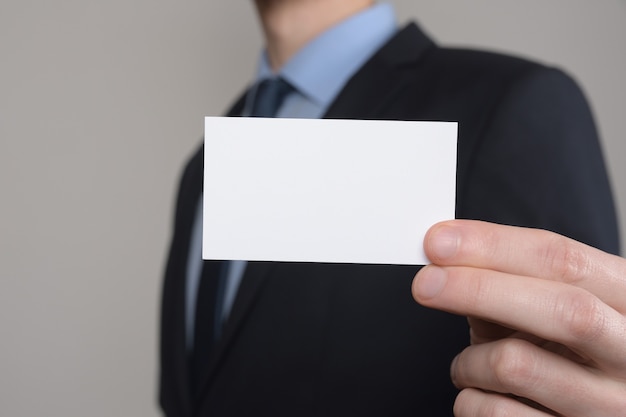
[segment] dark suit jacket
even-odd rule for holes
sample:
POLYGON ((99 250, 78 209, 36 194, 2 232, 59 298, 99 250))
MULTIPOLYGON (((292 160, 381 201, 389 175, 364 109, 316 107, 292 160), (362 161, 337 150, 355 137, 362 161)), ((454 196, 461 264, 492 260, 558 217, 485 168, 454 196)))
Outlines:
MULTIPOLYGON (((282 263, 250 263, 206 380, 203 399, 195 405, 190 396, 184 330, 185 268, 193 219, 201 188, 203 164, 201 148, 185 168, 178 195, 174 233, 163 287, 162 314, 160 403, 167 416, 308 416, 451 416, 455 391, 449 380, 449 362, 468 342, 466 319, 420 307, 412 300, 410 286, 417 267, 282 263)), ((381 49, 349 82, 327 112, 327 118, 459 121, 457 217, 550 229, 611 252, 618 252, 617 228, 612 199, 592 117, 584 99, 574 82, 560 71, 523 60, 484 52, 439 48, 414 25, 409 25, 381 49)), ((229 113, 236 116, 241 110, 241 99, 229 113)))

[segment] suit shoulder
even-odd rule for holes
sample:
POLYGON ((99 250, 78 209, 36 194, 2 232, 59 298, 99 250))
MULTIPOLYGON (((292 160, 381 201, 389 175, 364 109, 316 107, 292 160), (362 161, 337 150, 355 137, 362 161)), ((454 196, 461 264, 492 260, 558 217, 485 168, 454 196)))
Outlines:
POLYGON ((444 67, 453 65, 460 70, 467 71, 476 71, 496 73, 513 73, 529 71, 545 68, 547 67, 540 62, 519 56, 512 55, 486 50, 436 46, 432 51, 429 57, 433 64, 444 67))
POLYGON ((477 81, 484 81, 492 85, 503 84, 536 82, 560 85, 566 88, 580 89, 577 84, 570 75, 561 69, 541 62, 518 56, 484 50, 442 47, 434 47, 427 60, 426 65, 439 72, 441 76, 450 80, 459 80, 466 81, 470 79, 477 81))
POLYGON ((442 108, 456 110, 452 116, 461 119, 469 117, 475 121, 485 120, 486 115, 494 113, 504 102, 521 101, 528 105, 549 100, 562 103, 572 99, 576 107, 582 108, 587 107, 587 101, 580 87, 572 77, 561 69, 528 59, 494 52, 466 49, 435 47, 411 70, 406 79, 415 86, 409 91, 429 99, 431 106, 439 104, 442 108), (476 114, 478 110, 482 115, 476 114))

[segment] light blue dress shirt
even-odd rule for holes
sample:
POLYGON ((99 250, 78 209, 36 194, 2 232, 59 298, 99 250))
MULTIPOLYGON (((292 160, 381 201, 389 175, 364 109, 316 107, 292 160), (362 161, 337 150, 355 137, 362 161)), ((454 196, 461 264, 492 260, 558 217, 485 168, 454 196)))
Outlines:
MULTIPOLYGON (((395 34, 398 26, 393 7, 387 2, 373 6, 349 18, 327 30, 302 48, 276 74, 272 71, 265 51, 261 54, 253 86, 247 96, 242 116, 249 115, 257 86, 262 80, 278 76, 282 77, 294 87, 294 91, 286 97, 276 116, 283 118, 321 118, 352 76, 365 64, 367 60, 395 34)), ((187 348, 193 347, 193 334, 197 291, 201 274, 202 218, 202 198, 195 217, 195 224, 192 234, 187 269, 186 320, 187 348)), ((224 296, 222 319, 227 319, 246 267, 246 260, 231 261, 224 296)))

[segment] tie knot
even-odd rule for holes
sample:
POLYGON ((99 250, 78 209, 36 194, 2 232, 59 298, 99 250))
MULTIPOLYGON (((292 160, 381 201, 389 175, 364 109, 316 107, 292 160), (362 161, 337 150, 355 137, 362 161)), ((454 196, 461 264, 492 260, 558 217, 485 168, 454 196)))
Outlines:
POLYGON ((254 93, 253 102, 250 114, 253 117, 274 117, 278 111, 284 100, 287 95, 294 90, 290 84, 281 77, 274 77, 276 78, 265 79, 259 83, 254 93))

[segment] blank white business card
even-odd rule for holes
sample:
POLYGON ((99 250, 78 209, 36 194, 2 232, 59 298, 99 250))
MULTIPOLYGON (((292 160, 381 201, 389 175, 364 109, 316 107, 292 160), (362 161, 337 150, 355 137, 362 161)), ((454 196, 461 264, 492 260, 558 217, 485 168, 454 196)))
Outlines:
POLYGON ((457 122, 433 122, 207 117, 205 121, 203 233, 203 258, 234 260, 418 265, 428 263, 423 250, 423 239, 428 228, 436 222, 454 218, 455 210, 457 122))

